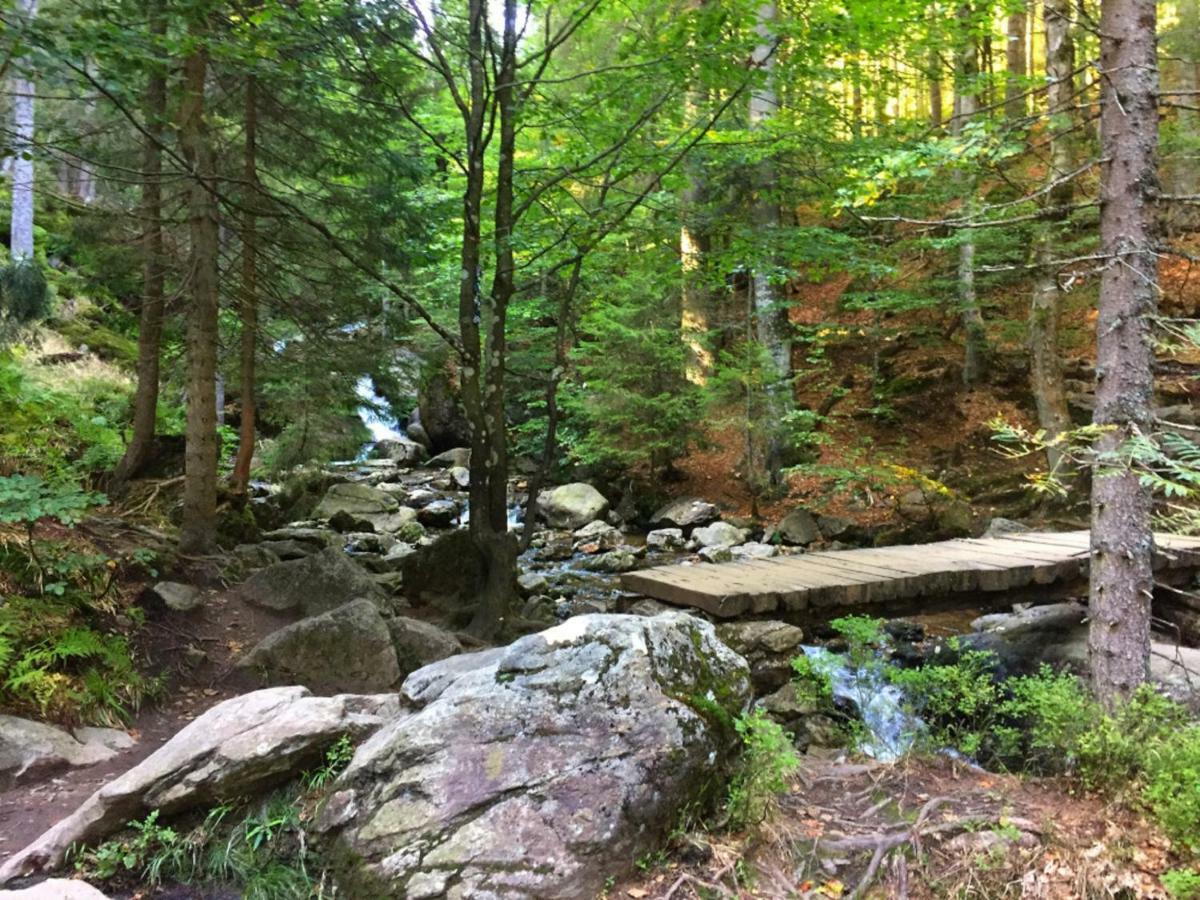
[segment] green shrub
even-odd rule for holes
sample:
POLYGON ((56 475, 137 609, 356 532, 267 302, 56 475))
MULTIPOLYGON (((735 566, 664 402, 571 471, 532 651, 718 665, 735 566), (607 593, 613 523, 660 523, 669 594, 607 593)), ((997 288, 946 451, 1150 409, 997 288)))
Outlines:
POLYGON ((831 710, 833 706, 832 683, 829 674, 823 671, 806 655, 801 655, 792 659, 791 664, 794 674, 792 681, 799 701, 822 711, 831 710))
POLYGON ((788 778, 801 764, 793 744, 792 736, 760 710, 754 710, 741 716, 733 722, 743 744, 739 766, 729 790, 728 807, 729 822, 734 828, 752 827, 764 821, 774 805, 778 796, 788 789, 788 778))
MULTIPOLYGON (((916 669, 898 670, 891 673, 892 681, 903 689, 916 715, 921 717, 927 728, 925 740, 931 749, 951 748, 973 758, 995 755, 994 749, 985 743, 994 738, 1003 724, 1001 705, 1003 696, 995 677, 995 660, 992 654, 976 651, 965 651, 952 664, 924 666, 916 669)), ((1007 745, 1012 740, 1009 733, 1000 730, 999 734, 1007 745)))
POLYGON ((1162 883, 1170 895, 1177 900, 1200 900, 1200 872, 1189 869, 1176 869, 1164 873, 1161 877, 1162 883))
POLYGON ((1145 783, 1140 797, 1171 839, 1194 854, 1200 853, 1200 725, 1192 725, 1183 729, 1167 733, 1149 746, 1144 755, 1145 783))

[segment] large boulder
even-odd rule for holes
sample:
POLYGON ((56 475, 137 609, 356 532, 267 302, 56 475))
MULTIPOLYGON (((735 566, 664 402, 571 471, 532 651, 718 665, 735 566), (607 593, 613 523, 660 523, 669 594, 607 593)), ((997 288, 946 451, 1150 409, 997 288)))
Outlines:
POLYGON ((679 528, 689 532, 694 527, 710 524, 720 518, 720 510, 713 504, 698 498, 687 497, 673 500, 655 512, 651 518, 650 525, 655 528, 679 528))
POLYGON ((749 674, 744 661, 717 640, 710 625, 684 613, 650 617, 594 615, 580 617, 497 650, 457 657, 417 671, 405 682, 404 695, 421 709, 385 726, 359 748, 318 818, 318 826, 354 868, 347 896, 574 898, 599 896, 608 877, 617 875, 675 824, 681 811, 702 798, 738 741, 727 724, 750 700, 749 674))
POLYGON ((267 636, 239 661, 238 665, 260 672, 270 685, 300 684, 318 694, 361 693, 384 691, 397 686, 403 677, 387 624, 374 603, 363 598, 325 613, 304 619, 280 629, 267 636))
POLYGON ((419 422, 423 435, 427 437, 432 453, 470 444, 471 436, 469 425, 462 409, 456 381, 446 368, 426 372, 421 382, 418 398, 419 422))
POLYGON ((394 648, 395 655, 402 677, 426 665, 461 653, 462 647, 458 639, 452 634, 430 623, 404 616, 396 616, 388 621, 387 625, 394 648))
POLYGON ((767 533, 766 540, 770 542, 777 540, 790 545, 805 546, 821 539, 822 535, 817 520, 807 509, 797 508, 790 512, 767 533))
POLYGON ((109 900, 108 896, 96 888, 80 880, 61 878, 48 879, 30 887, 18 890, 0 890, 0 898, 10 898, 10 900, 109 900))
POLYGON ((744 543, 747 536, 745 531, 726 522, 719 521, 706 526, 697 527, 692 533, 692 541, 699 547, 728 548, 744 543))
POLYGON ((385 595, 367 572, 349 559, 341 550, 332 548, 297 560, 282 562, 260 570, 234 589, 234 595, 243 601, 277 611, 300 610, 306 617, 329 611, 357 599, 369 599, 380 604, 385 603, 385 595))
POLYGON ((315 518, 329 519, 341 513, 354 517, 361 517, 382 515, 396 511, 400 505, 393 495, 366 484, 350 482, 331 485, 313 512, 315 518))
POLYGON ((261 690, 222 702, 195 719, 144 761, 99 789, 77 809, 0 866, 0 885, 18 876, 56 869, 71 846, 95 842, 157 808, 167 815, 250 795, 286 780, 319 760, 326 749, 344 734, 360 740, 401 711, 397 695, 314 697, 303 687, 293 686, 261 690))
POLYGON ((419 547, 416 552, 408 555, 401 562, 405 594, 411 602, 426 601, 445 607, 458 605, 474 600, 482 588, 484 572, 484 563, 468 531, 464 528, 440 534, 427 545, 419 547))
POLYGON ((470 464, 471 452, 468 447, 455 447, 444 451, 433 457, 428 462, 428 467, 442 469, 469 468, 470 464))
POLYGON ((159 582, 150 590, 168 609, 179 612, 187 612, 192 611, 202 606, 205 600, 205 595, 200 589, 192 585, 173 582, 159 582))
POLYGON ((425 457, 425 449, 419 442, 406 438, 396 438, 377 441, 372 448, 371 453, 372 458, 391 461, 399 465, 413 465, 420 462, 425 457))
POLYGON ((116 754, 114 750, 99 740, 83 741, 54 726, 9 715, 0 715, 0 785, 6 789, 20 783, 44 777, 74 767, 88 766, 107 760, 116 754))
POLYGON ((600 492, 587 483, 577 482, 558 486, 543 492, 538 496, 537 505, 539 513, 552 528, 574 530, 602 517, 608 508, 608 501, 600 492))
POLYGON ((717 636, 749 663, 756 694, 761 695, 774 691, 790 681, 793 675, 792 660, 803 654, 802 644, 804 635, 799 627, 782 622, 766 620, 722 623, 716 626, 717 636))

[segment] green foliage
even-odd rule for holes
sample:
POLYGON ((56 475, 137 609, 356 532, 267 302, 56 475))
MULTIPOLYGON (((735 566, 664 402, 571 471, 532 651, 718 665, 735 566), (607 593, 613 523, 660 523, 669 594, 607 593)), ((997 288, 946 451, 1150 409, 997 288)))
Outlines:
POLYGON ((23 525, 30 525, 43 518, 52 518, 66 526, 77 523, 87 509, 105 501, 102 494, 84 491, 74 486, 51 486, 40 477, 24 475, 13 475, 0 479, 0 523, 19 523, 23 525))
POLYGON ((760 710, 754 710, 740 716, 734 723, 743 744, 738 770, 730 784, 727 809, 731 826, 735 828, 754 827, 763 822, 774 807, 777 797, 788 789, 788 778, 799 768, 800 760, 793 745, 792 736, 760 710))
POLYGON ((159 810, 154 810, 142 820, 129 822, 127 836, 107 841, 93 848, 83 850, 75 856, 75 868, 89 877, 107 881, 121 874, 142 876, 156 884, 168 862, 177 860, 181 846, 181 836, 173 829, 158 824, 159 810))
POLYGON ((1173 841, 1195 854, 1200 854, 1200 751, 1200 725, 1193 724, 1189 727, 1173 731, 1152 743, 1144 751, 1143 763, 1145 784, 1141 792, 1142 800, 1173 841))
POLYGON ((1161 877, 1163 885, 1174 900, 1200 900, 1200 873, 1193 869, 1174 869, 1164 873, 1161 877))
POLYGON ((795 687, 798 701, 819 710, 829 710, 833 707, 832 684, 829 674, 823 671, 805 654, 792 658, 791 664, 794 674, 791 682, 795 687))
POLYGON ((304 774, 302 780, 308 790, 321 790, 330 783, 349 765, 354 753, 354 747, 349 735, 343 735, 326 751, 323 763, 320 767, 304 774))
POLYGON ((33 258, 12 262, 0 269, 0 310, 8 326, 22 326, 45 318, 49 311, 49 291, 45 276, 39 263, 33 258))

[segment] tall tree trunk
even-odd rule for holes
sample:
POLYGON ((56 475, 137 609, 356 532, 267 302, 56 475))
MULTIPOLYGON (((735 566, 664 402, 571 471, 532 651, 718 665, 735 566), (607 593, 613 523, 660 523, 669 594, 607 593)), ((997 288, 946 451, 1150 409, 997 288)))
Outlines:
POLYGON ((1130 437, 1151 432, 1153 391, 1151 321, 1156 311, 1158 229, 1156 218, 1158 183, 1156 160, 1158 128, 1155 0, 1104 0, 1101 22, 1102 120, 1101 247, 1106 260, 1101 280, 1098 312, 1095 423, 1112 429, 1096 443, 1101 457, 1093 478, 1089 647, 1093 690, 1109 709, 1128 696, 1148 675, 1153 542, 1150 495, 1135 473, 1112 459, 1130 437))
POLYGON ((1025 80, 1028 73, 1026 48, 1028 11, 1024 8, 1010 13, 1007 20, 1005 103, 1006 114, 1009 118, 1018 119, 1026 116, 1025 80))
MULTIPOLYGON (((702 384, 712 375, 713 355, 706 342, 709 336, 713 302, 712 292, 708 289, 703 276, 704 259, 710 248, 709 239, 702 221, 707 192, 703 162, 692 159, 685 164, 686 185, 681 196, 680 250, 682 283, 680 324, 682 337, 688 349, 685 375, 690 382, 702 384)), ((688 92, 685 104, 685 114, 688 121, 693 119, 701 100, 695 88, 688 92)), ((689 10, 703 9, 705 0, 689 0, 689 10)))
MULTIPOLYGON (((164 306, 164 242, 162 222, 162 143, 166 113, 167 93, 165 68, 157 57, 151 65, 144 98, 145 136, 143 142, 143 181, 141 190, 142 254, 143 287, 138 332, 137 383, 134 400, 131 439, 113 474, 112 491, 120 493, 127 482, 141 471, 150 459, 155 433, 164 306)), ((161 44, 166 32, 165 0, 147 0, 147 11, 152 45, 156 54, 163 52, 161 44)))
POLYGON ((186 553, 208 552, 215 546, 217 481, 216 388, 216 357, 218 334, 218 250, 219 226, 214 177, 214 156, 205 115, 205 85, 208 64, 207 19, 198 17, 189 24, 189 35, 194 45, 183 65, 184 93, 179 116, 179 145, 191 172, 188 189, 191 301, 187 319, 187 398, 185 472, 180 547, 186 553))
MULTIPOLYGON (((764 433, 763 468, 768 484, 773 488, 778 487, 782 480, 783 446, 780 424, 791 404, 791 349, 786 308, 772 279, 770 268, 759 265, 754 271, 751 286, 757 340, 766 352, 768 367, 765 380, 767 413, 762 424, 764 433)), ((765 82, 751 93, 749 108, 749 122, 751 130, 758 129, 777 111, 777 98, 774 85, 773 34, 777 10, 775 2, 766 2, 758 8, 756 30, 760 40, 752 60, 765 70, 765 82)), ((753 210, 753 220, 765 243, 772 244, 780 224, 779 206, 776 196, 776 174, 774 164, 768 159, 759 165, 753 210)))
MULTIPOLYGON (((975 285, 975 244, 973 233, 967 228, 960 239, 958 267, 958 298, 965 339, 965 352, 963 380, 966 385, 974 385, 984 377, 987 351, 985 330, 975 285)), ((962 135, 967 123, 977 112, 978 104, 976 94, 979 71, 975 45, 971 38, 972 10, 969 4, 961 4, 957 10, 959 47, 956 54, 955 115, 951 125, 951 134, 962 135)), ((969 217, 974 207, 975 184, 972 177, 962 172, 958 177, 962 186, 964 215, 969 217)))
MULTIPOLYGON (((1064 211, 1039 228, 1034 251, 1036 270, 1029 317, 1029 345, 1031 361, 1031 386, 1035 400, 1040 427, 1051 440, 1066 431, 1070 426, 1058 337, 1061 308, 1060 288, 1053 266, 1054 251, 1060 231, 1057 227, 1067 216, 1064 211)), ((1043 9, 1046 43, 1046 72, 1050 144, 1050 164, 1047 174, 1048 191, 1043 202, 1052 209, 1061 210, 1073 201, 1073 184, 1066 177, 1074 167, 1072 148, 1072 111, 1074 103, 1074 46, 1071 31, 1069 0, 1044 0, 1043 9)), ((1047 462, 1053 472, 1062 461, 1062 449, 1052 446, 1047 448, 1047 462)))
POLYGON ((245 88, 243 177, 247 196, 243 212, 242 233, 242 288, 240 301, 240 381, 241 413, 238 450, 231 478, 234 489, 242 494, 247 490, 255 444, 256 408, 256 361, 258 305, 257 284, 258 241, 256 216, 254 210, 257 200, 257 83, 255 75, 248 75, 245 88))
MULTIPOLYGON (((12 79, 12 113, 13 117, 12 138, 11 219, 10 246, 12 263, 32 259, 34 254, 34 197, 35 175, 33 156, 35 129, 35 83, 18 70, 12 79)), ((37 14, 37 0, 15 0, 18 19, 31 26, 37 14)))
POLYGON ((943 93, 942 84, 943 68, 940 47, 940 33, 941 21, 936 9, 928 13, 928 38, 930 42, 927 60, 929 84, 929 120, 932 128, 939 129, 943 126, 943 93))

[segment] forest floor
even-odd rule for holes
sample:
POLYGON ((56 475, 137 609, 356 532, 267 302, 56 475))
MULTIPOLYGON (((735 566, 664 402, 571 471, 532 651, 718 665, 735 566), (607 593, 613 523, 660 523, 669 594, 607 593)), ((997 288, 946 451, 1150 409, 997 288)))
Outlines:
POLYGON ((612 886, 607 897, 640 900, 726 900, 750 898, 958 898, 1076 900, 1122 897, 1156 900, 1168 897, 1157 876, 1171 867, 1170 842, 1143 819, 1121 805, 1083 792, 1065 779, 1026 778, 987 772, 946 757, 908 757, 895 764, 846 762, 833 754, 809 754, 773 813, 755 833, 732 834, 693 832, 675 836, 664 853, 638 861, 641 872, 612 886))

